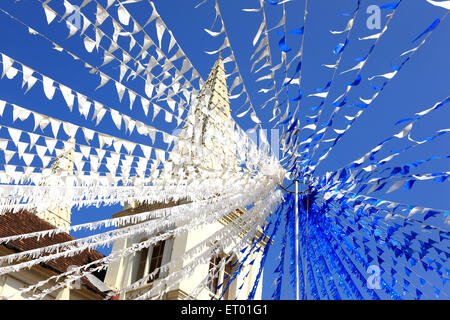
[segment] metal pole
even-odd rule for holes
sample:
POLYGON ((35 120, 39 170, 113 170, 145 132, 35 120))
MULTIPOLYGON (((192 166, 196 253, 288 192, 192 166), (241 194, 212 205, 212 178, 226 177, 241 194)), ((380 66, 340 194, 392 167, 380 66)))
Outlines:
POLYGON ((296 292, 296 300, 299 300, 299 227, 298 206, 298 181, 295 181, 295 270, 296 292))

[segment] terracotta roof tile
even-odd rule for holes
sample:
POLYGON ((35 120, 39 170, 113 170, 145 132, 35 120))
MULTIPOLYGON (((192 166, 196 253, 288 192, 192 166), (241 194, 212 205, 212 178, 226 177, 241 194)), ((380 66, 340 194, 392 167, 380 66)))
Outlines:
MULTIPOLYGON (((41 219, 33 213, 26 211, 21 211, 16 213, 7 213, 0 216, 0 237, 4 237, 52 229, 56 229, 53 225, 41 219)), ((75 238, 66 233, 61 233, 51 236, 47 236, 37 239, 36 237, 19 240, 11 241, 3 245, 18 252, 30 250, 68 241, 75 240, 75 238)), ((94 250, 86 250, 71 257, 57 259, 49 261, 41 265, 49 267, 60 273, 66 272, 69 266, 81 266, 104 257, 104 255, 94 250)), ((89 287, 97 289, 88 280, 84 278, 85 282, 87 282, 89 287)))

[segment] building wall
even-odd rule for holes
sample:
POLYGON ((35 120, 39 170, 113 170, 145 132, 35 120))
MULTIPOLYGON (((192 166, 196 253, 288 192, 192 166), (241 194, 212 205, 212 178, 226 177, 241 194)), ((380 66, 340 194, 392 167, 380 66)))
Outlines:
MULTIPOLYGON (((216 222, 209 225, 177 235, 173 241, 173 245, 166 246, 166 250, 170 250, 168 258, 161 264, 164 264, 170 260, 174 262, 166 275, 173 275, 186 269, 191 260, 183 259, 176 259, 182 256, 185 252, 191 249, 225 226, 220 222, 216 222)), ((111 263, 108 269, 105 280, 105 284, 116 290, 120 290, 129 286, 137 280, 135 277, 139 261, 139 255, 135 253, 115 262, 111 263)), ((229 299, 247 299, 257 275, 262 256, 261 252, 251 255, 248 259, 239 276, 233 282, 228 290, 229 299), (248 263, 255 259, 253 265, 249 267, 248 263), (249 274, 243 281, 243 278, 248 272, 249 274), (243 284, 241 290, 237 289, 243 284)), ((162 289, 170 292, 162 299, 183 298, 197 288, 203 279, 208 275, 209 269, 209 260, 204 263, 197 265, 190 276, 173 286, 169 283, 162 289)), ((130 238, 118 241, 113 245, 113 251, 120 250, 134 243, 141 241, 147 235, 141 234, 130 238)), ((157 279, 152 282, 144 286, 139 290, 132 290, 121 296, 121 299, 133 299, 143 294, 159 282, 157 279)), ((197 298, 200 300, 209 300, 213 295, 209 289, 204 285, 197 298)), ((255 299, 260 299, 262 292, 262 276, 257 288, 255 299)), ((151 248, 146 259, 146 273, 143 275, 147 275, 151 257, 151 248)), ((231 248, 225 248, 224 254, 228 254, 231 248)))
MULTIPOLYGON (((16 295, 10 299, 15 300, 24 300, 32 296, 32 294, 40 294, 44 289, 48 289, 56 284, 54 281, 41 287, 31 294, 28 293, 20 295, 18 294, 21 289, 47 279, 50 277, 57 275, 57 273, 38 265, 31 268, 14 273, 7 274, 0 277, 0 296, 8 296, 13 294, 16 295)), ((55 291, 44 297, 44 300, 99 300, 103 299, 101 296, 93 292, 82 285, 79 289, 67 287, 55 291)), ((5 255, 12 252, 4 247, 0 247, 0 255, 5 255)))

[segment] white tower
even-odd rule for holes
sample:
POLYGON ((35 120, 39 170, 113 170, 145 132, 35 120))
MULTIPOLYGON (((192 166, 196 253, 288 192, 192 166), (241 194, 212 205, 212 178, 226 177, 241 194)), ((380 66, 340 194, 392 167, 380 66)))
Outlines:
MULTIPOLYGON (((71 138, 67 143, 62 153, 56 157, 51 165, 51 176, 47 178, 47 183, 53 184, 56 179, 57 183, 61 183, 62 182, 57 180, 74 174, 74 163, 75 143, 75 139, 71 138)), ((43 220, 51 224, 57 228, 69 227, 71 223, 71 207, 56 206, 55 207, 47 209, 43 211, 37 211, 36 215, 43 220)))

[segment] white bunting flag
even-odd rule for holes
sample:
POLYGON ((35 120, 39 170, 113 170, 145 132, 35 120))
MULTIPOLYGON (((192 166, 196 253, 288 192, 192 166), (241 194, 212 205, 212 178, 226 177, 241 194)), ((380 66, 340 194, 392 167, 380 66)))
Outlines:
POLYGON ((58 133, 61 123, 61 121, 55 119, 49 118, 54 139, 55 138, 57 138, 58 133))
POLYGON ((74 138, 78 129, 79 129, 79 126, 76 125, 68 122, 63 122, 63 128, 66 133, 69 137, 74 138))
POLYGON ((150 101, 142 97, 141 98, 141 102, 142 106, 145 116, 149 115, 148 114, 149 107, 150 101))
POLYGON ((128 90, 130 105, 130 110, 132 110, 132 107, 136 97, 136 93, 132 92, 134 91, 128 90))
POLYGON ((48 7, 46 3, 43 3, 42 6, 43 6, 47 21, 48 25, 49 24, 53 21, 56 16, 56 14, 52 9, 48 7))
POLYGON ((13 122, 15 122, 18 118, 22 121, 27 120, 31 113, 31 111, 18 106, 14 104, 12 104, 13 108, 13 122))
POLYGON ((30 141, 30 150, 31 150, 38 140, 40 136, 36 134, 32 133, 28 133, 30 141))
POLYGON ((59 87, 62 94, 70 111, 72 112, 73 108, 74 100, 75 96, 72 94, 72 90, 69 88, 61 84, 59 84, 59 87))
POLYGON ((95 101, 94 102, 94 113, 92 119, 93 121, 96 117, 96 126, 98 126, 98 125, 104 116, 106 112, 106 110, 99 102, 95 101))
POLYGON ((87 119, 90 110, 91 104, 91 102, 87 100, 87 97, 77 92, 78 107, 79 109, 80 114, 82 115, 87 119))
POLYGON ((429 3, 434 6, 436 6, 441 7, 445 9, 450 10, 450 1, 441 1, 425 0, 429 3))
POLYGON ((46 96, 49 100, 52 100, 53 97, 56 89, 53 85, 54 81, 51 79, 43 75, 42 76, 43 80, 43 84, 44 92, 46 96))
POLYGON ((124 85, 123 85, 119 82, 115 82, 115 84, 117 92, 119 99, 120 103, 122 99, 125 91, 126 90, 124 85))
POLYGON ((95 47, 96 43, 96 42, 87 36, 85 36, 84 39, 84 43, 86 50, 90 53, 92 52, 95 47))
POLYGON ((119 130, 121 129, 122 117, 120 113, 118 111, 111 109, 110 112, 112 119, 114 123, 119 130))
POLYGON ((159 48, 161 48, 161 43, 164 32, 165 31, 165 27, 161 19, 158 17, 156 20, 156 26, 157 36, 159 44, 159 48))
POLYGON ((20 139, 21 135, 22 132, 20 130, 13 128, 8 128, 8 132, 10 136, 10 137, 16 146, 17 146, 20 139))
POLYGON ((126 8, 119 4, 118 11, 118 17, 120 22, 124 25, 128 25, 130 20, 130 15, 126 8))

